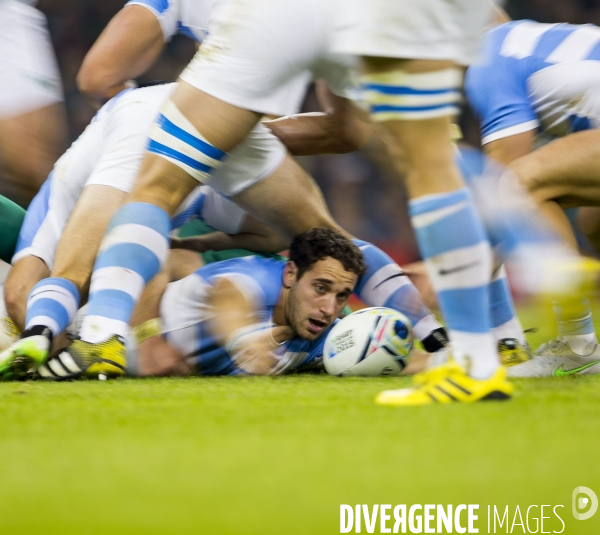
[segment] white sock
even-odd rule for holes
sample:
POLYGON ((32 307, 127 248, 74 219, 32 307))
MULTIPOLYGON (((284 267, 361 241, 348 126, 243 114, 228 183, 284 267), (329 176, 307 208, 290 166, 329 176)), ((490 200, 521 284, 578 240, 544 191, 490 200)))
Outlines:
POLYGON ((513 338, 517 340, 524 345, 526 342, 525 336, 523 332, 522 325, 517 317, 513 317, 508 321, 501 325, 492 328, 492 331, 495 338, 498 341, 505 338, 513 338))
POLYGON ((563 335, 561 338, 566 345, 575 353, 582 356, 587 356, 593 352, 597 344, 597 338, 595 333, 588 333, 590 334, 568 335, 563 335))
POLYGON ((476 379, 486 379, 492 376, 496 371, 500 365, 496 342, 491 333, 485 333, 477 334, 450 330, 449 334, 452 350, 452 355, 455 361, 472 377, 476 379))

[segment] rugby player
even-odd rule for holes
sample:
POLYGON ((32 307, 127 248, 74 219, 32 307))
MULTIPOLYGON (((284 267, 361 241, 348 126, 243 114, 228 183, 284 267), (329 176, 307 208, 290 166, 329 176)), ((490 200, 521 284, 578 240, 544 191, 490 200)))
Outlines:
MULTIPOLYGON (((47 356, 51 339, 67 327, 80 303, 80 294, 85 299, 89 277, 102 234, 110 218, 131 186, 142 158, 147 128, 160 104, 173 90, 176 83, 159 86, 127 90, 107 103, 75 144, 57 163, 51 176, 29 210, 14 259, 14 266, 7 281, 5 298, 9 314, 20 328, 26 327, 21 340, 0 356, 3 370, 10 368, 15 358, 25 356, 40 364, 47 356)), ((412 322, 415 336, 422 341, 427 351, 433 352, 444 347, 446 340, 443 329, 423 304, 415 288, 391 259, 372 244, 355 239, 367 258, 369 270, 357 287, 358 296, 368 305, 393 307, 405 313, 412 322)), ((223 231, 195 240, 203 242, 203 248, 228 249, 239 246, 272 253, 288 245, 272 230, 255 220, 215 191, 205 186, 200 189, 201 196, 194 196, 182 205, 171 226, 177 226, 193 213, 205 218, 206 222, 223 231)), ((275 167, 277 173, 283 166, 285 175, 285 162, 277 167, 286 151, 273 136, 270 157, 251 158, 248 154, 256 138, 252 135, 232 152, 227 162, 212 178, 224 190, 235 180, 238 187, 259 181, 275 167)), ((83 321, 81 337, 69 351, 74 351, 96 336, 97 326, 108 323, 110 329, 118 328, 119 334, 125 337, 128 327, 120 309, 113 307, 95 307, 93 295, 88 312, 83 321)), ((120 279, 119 291, 136 293, 143 286, 133 273, 127 271, 120 279)), ((102 282, 115 269, 110 265, 98 270, 96 292, 103 293, 102 282)), ((310 206, 312 197, 318 196, 318 190, 310 183, 305 206, 310 206)), ((322 206, 323 219, 332 219, 319 196, 312 204, 322 206)), ((117 350, 116 359, 124 359, 120 339, 112 341, 117 350)), ((267 129, 256 127, 258 137, 267 129)), ((159 240, 151 246, 159 247, 164 244, 159 240)))
POLYGON ((3 191, 14 200, 26 205, 35 195, 51 169, 53 164, 66 147, 67 131, 60 76, 49 37, 44 15, 31 4, 36 3, 16 0, 3 0, 0 4, 0 164, 4 178, 3 191))
MULTIPOLYGON (((489 156, 507 166, 561 236, 575 247, 577 243, 564 208, 583 206, 597 206, 600 202, 600 176, 598 170, 597 146, 600 134, 596 129, 600 124, 600 29, 592 25, 542 24, 531 21, 515 21, 498 26, 487 32, 482 41, 479 59, 467 72, 465 89, 470 102, 480 121, 483 148, 489 156), (535 150, 538 135, 547 140, 561 138, 535 150)), ((529 376, 588 374, 600 372, 600 350, 593 325, 589 301, 584 297, 567 303, 555 302, 554 309, 558 321, 559 338, 539 347, 536 359, 510 370, 510 375, 529 376)))
POLYGON ((368 4, 355 0, 344 5, 333 46, 335 51, 360 55, 363 63, 363 88, 373 121, 381 124, 390 138, 397 161, 405 166, 413 227, 450 333, 453 360, 420 378, 413 389, 381 392, 376 403, 400 406, 509 398, 512 390, 499 360, 493 335, 487 298, 492 268, 492 251, 485 231, 454 159, 448 122, 459 110, 462 68, 472 62, 480 33, 491 15, 490 2, 464 0, 450 3, 438 0, 427 0, 418 2, 379 0, 368 4))
MULTIPOLYGON (((192 373, 207 375, 282 374, 309 367, 316 368, 321 362, 325 338, 346 304, 359 279, 367 271, 363 256, 358 247, 342 234, 332 229, 317 228, 296 237, 290 246, 289 261, 251 257, 227 260, 202 267, 183 279, 168 285, 160 304, 160 328, 156 317, 146 321, 135 330, 136 336, 128 338, 128 368, 131 375, 186 375, 192 373)), ((89 375, 109 372, 106 366, 91 362, 81 369, 66 351, 39 368, 40 376, 51 379, 72 378, 85 372, 89 375)))
MULTIPOLYGON (((298 109, 307 82, 312 78, 324 77, 336 93, 341 94, 349 84, 351 58, 333 54, 331 38, 337 34, 335 24, 347 10, 346 3, 314 1, 279 1, 266 4, 240 0, 215 3, 211 11, 208 34, 195 58, 181 76, 182 83, 162 108, 160 118, 151 130, 147 154, 128 203, 118 211, 97 263, 103 265, 140 247, 149 253, 158 271, 166 256, 165 249, 153 251, 150 243, 168 235, 169 216, 198 181, 206 181, 234 147, 243 140, 263 115, 288 115, 298 109)), ((452 162, 446 118, 456 111, 461 73, 443 63, 441 76, 418 73, 407 82, 430 101, 430 89, 437 93, 433 120, 419 116, 417 108, 411 141, 424 140, 425 153, 408 150, 414 178, 425 173, 425 187, 418 194, 437 193, 436 187, 429 191, 430 182, 439 179, 445 196, 443 206, 425 202, 416 216, 421 222, 431 219, 425 212, 435 211, 437 215, 453 212, 451 219, 461 219, 452 226, 450 220, 419 232, 426 257, 436 256, 446 284, 445 298, 452 306, 443 306, 456 341, 455 358, 466 367, 467 359, 475 352, 469 376, 457 365, 445 367, 469 394, 465 396, 447 396, 447 400, 507 399, 511 390, 499 362, 490 328, 486 292, 491 266, 490 248, 466 192, 453 193, 461 184, 459 174, 452 162), (435 228, 461 227, 447 236, 435 228), (440 243, 431 242, 430 234, 440 243)), ((263 180, 237 195, 233 200, 264 221, 273 224, 285 235, 295 234, 320 225, 315 211, 294 210, 299 196, 286 183, 263 180)), ((449 38, 439 45, 461 59, 465 56, 454 30, 472 26, 459 19, 468 14, 470 3, 451 13, 446 13, 446 3, 441 3, 440 14, 428 4, 421 24, 406 24, 411 28, 423 28, 441 14, 449 38)), ((473 2, 473 24, 477 37, 487 10, 478 8, 483 2, 473 2)), ((118 306, 129 316, 137 296, 126 295, 118 306)), ((433 402, 422 389, 410 396, 410 402, 433 402)), ((140 262, 139 266, 129 265, 130 270, 139 273, 146 272, 140 262)), ((118 288, 116 273, 106 290, 118 288)), ((410 105, 420 109, 423 105, 418 95, 410 105)), ((105 323, 103 338, 109 338, 112 334, 105 323)), ((401 7, 403 20, 408 9, 401 7)))

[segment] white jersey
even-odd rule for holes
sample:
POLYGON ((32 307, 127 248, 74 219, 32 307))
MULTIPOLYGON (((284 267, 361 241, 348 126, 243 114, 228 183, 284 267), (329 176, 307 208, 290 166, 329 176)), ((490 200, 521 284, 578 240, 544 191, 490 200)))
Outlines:
POLYGON ((206 37, 211 10, 213 5, 217 0, 131 0, 125 5, 139 5, 148 9, 156 16, 161 28, 165 42, 170 40, 175 34, 183 34, 200 43, 206 37))
POLYGON ((528 131, 538 129, 552 136, 562 136, 568 133, 600 126, 600 28, 592 25, 544 24, 531 21, 515 21, 495 27, 486 34, 482 41, 478 61, 468 69, 465 84, 468 99, 481 123, 482 143, 486 143, 528 131))
MULTIPOLYGON (((57 162, 49 177, 29 206, 12 263, 25 256, 32 255, 41 258, 51 270, 57 245, 68 218, 84 188, 89 185, 103 185, 129 192, 137 176, 145 151, 148 130, 153 121, 162 102, 175 89, 176 83, 136 89, 125 90, 104 105, 83 133, 57 162)), ((226 187, 229 182, 250 185, 271 173, 282 162, 286 150, 262 125, 258 125, 245 142, 239 145, 213 177, 214 181, 226 187), (266 136, 270 139, 266 150, 255 151, 253 142, 266 136)), ((208 186, 203 186, 191 193, 177 212, 174 223, 180 225, 191 217, 197 217, 218 230, 232 234, 238 232, 246 214, 242 209, 208 186)))

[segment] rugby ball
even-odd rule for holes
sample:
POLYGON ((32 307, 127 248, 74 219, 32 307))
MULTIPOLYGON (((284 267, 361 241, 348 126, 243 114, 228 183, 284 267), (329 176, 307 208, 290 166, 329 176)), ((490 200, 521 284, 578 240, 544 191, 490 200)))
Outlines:
POLYGON ((329 333, 324 345, 323 360, 326 371, 331 375, 342 376, 363 376, 398 375, 408 362, 413 344, 412 328, 408 319, 398 311, 383 307, 371 307, 352 313, 337 323, 329 333))

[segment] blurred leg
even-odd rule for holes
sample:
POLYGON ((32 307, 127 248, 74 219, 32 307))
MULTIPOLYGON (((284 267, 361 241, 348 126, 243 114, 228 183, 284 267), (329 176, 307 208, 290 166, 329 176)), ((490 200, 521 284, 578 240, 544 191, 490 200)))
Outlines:
POLYGON ((2 173, 7 181, 1 186, 6 195, 22 204, 27 205, 39 189, 51 170, 55 162, 65 150, 67 143, 66 119, 63 104, 54 104, 15 117, 0 119, 0 163, 2 167, 2 173))
POLYGON ((492 376, 500 364, 491 330, 491 323, 487 288, 490 281, 492 264, 491 251, 484 228, 475 211, 471 198, 455 165, 450 135, 449 118, 457 111, 455 93, 460 89, 460 71, 449 62, 438 61, 365 58, 365 80, 373 120, 381 122, 393 142, 392 147, 402 151, 413 224, 422 253, 427 265, 452 341, 454 359, 475 378, 482 379, 492 376), (399 101, 407 87, 421 99, 409 98, 399 101), (444 97, 432 104, 431 87, 444 97), (430 116, 422 115, 425 108, 432 110, 430 116))
POLYGON ((12 267, 7 277, 4 288, 4 295, 7 313, 21 331, 25 329, 25 321, 27 306, 27 300, 33 286, 43 279, 50 275, 50 271, 43 260, 34 256, 27 256, 17 261, 12 267))
POLYGON ((111 221, 95 264, 90 289, 90 301, 88 311, 81 328, 81 337, 85 342, 100 343, 115 334, 122 336, 126 334, 131 313, 146 283, 160 271, 167 257, 170 217, 184 199, 198 183, 208 180, 210 173, 221 165, 221 161, 231 149, 243 140, 258 120, 260 115, 225 103, 185 83, 181 83, 169 101, 163 104, 159 118, 150 130, 148 150, 127 203, 118 210, 111 221))

